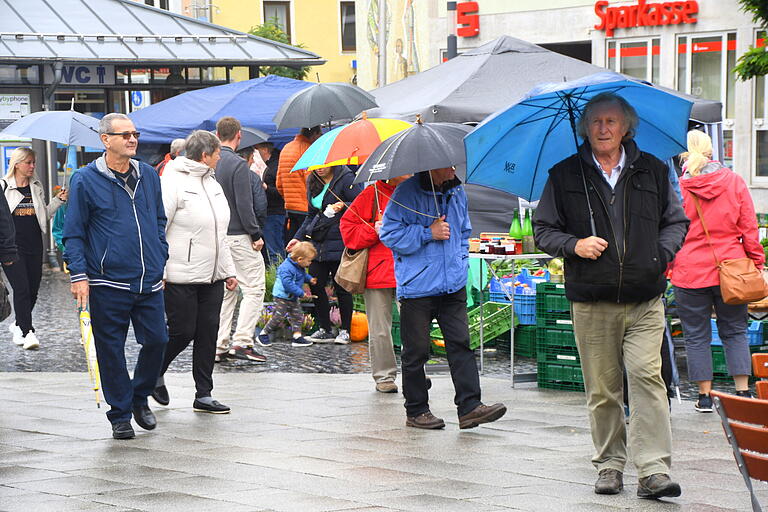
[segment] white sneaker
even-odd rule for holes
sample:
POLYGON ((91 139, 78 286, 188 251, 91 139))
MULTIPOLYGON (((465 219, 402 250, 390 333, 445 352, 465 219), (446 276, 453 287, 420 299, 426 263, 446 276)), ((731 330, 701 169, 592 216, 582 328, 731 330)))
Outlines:
POLYGON ((37 350, 39 347, 39 342, 34 332, 30 331, 23 339, 23 348, 27 350, 37 350))
POLYGON ((14 322, 8 326, 9 331, 13 334, 13 343, 17 345, 23 345, 24 341, 24 337, 23 337, 21 329, 14 322))
POLYGON ((349 344, 350 342, 350 338, 349 333, 345 330, 341 329, 338 334, 334 340, 334 343, 339 344, 349 344))

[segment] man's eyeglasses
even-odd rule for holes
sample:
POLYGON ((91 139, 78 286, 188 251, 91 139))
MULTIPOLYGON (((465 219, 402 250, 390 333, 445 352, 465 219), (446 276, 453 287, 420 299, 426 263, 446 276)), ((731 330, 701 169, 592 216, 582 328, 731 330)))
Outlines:
POLYGON ((133 136, 138 140, 140 136, 140 132, 136 131, 127 131, 125 132, 106 132, 107 135, 114 136, 122 136, 123 139, 128 140, 133 136))

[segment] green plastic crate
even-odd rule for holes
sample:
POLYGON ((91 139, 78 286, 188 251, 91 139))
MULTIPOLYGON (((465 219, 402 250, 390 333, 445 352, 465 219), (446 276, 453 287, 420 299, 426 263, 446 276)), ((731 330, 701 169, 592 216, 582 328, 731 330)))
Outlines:
MULTIPOLYGON (((510 304, 493 303, 489 302, 471 310, 468 313, 470 341, 470 347, 474 350, 480 346, 480 327, 481 309, 482 307, 483 327, 483 335, 486 343, 503 334, 510 330, 512 323, 510 304)), ((430 333, 430 337, 433 341, 437 339, 444 340, 443 335, 439 328, 435 328, 430 333)), ((433 353, 440 354, 445 354, 445 348, 432 344, 433 353)))
POLYGON ((537 327, 544 329, 548 328, 573 331, 573 323, 569 313, 544 313, 541 315, 537 315, 537 327))
POLYGON ((546 315, 552 313, 567 314, 567 316, 558 315, 562 318, 570 317, 570 302, 565 296, 563 284, 541 283, 537 286, 536 305, 536 312, 537 316, 546 315))
POLYGON ((584 391, 583 378, 582 370, 580 366, 570 366, 558 364, 544 363, 538 363, 537 380, 538 387, 543 388, 564 390, 577 391, 584 391))
POLYGON ((364 296, 361 294, 354 294, 353 297, 353 310, 355 311, 364 312, 366 311, 365 306, 364 296))
POLYGON ((397 322, 393 320, 392 325, 391 332, 393 343, 393 347, 399 350, 402 348, 402 342, 400 334, 400 323, 398 320, 397 322))
POLYGON ((544 363, 551 363, 568 366, 580 366, 580 360, 578 351, 575 346, 539 346, 537 349, 537 361, 539 364, 544 363))
POLYGON ((565 296, 565 285, 562 283, 539 282, 536 287, 537 294, 556 295, 565 296))
MULTIPOLYGON (((731 378, 728 372, 727 363, 725 357, 723 346, 715 346, 711 346, 713 367, 713 376, 714 380, 727 380, 731 378)), ((762 345, 750 345, 749 348, 751 354, 758 353, 764 353, 768 352, 768 344, 762 345)))
POLYGON ((536 326, 520 325, 515 328, 514 345, 514 354, 523 357, 536 357, 536 344, 537 330, 536 326))

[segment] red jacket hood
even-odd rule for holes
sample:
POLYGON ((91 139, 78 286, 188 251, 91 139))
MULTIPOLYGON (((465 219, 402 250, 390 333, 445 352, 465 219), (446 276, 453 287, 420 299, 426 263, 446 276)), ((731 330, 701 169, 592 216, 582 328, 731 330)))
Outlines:
POLYGON ((681 188, 702 199, 709 200, 719 196, 734 185, 734 181, 738 177, 729 168, 720 166, 716 171, 685 178, 679 181, 681 188))

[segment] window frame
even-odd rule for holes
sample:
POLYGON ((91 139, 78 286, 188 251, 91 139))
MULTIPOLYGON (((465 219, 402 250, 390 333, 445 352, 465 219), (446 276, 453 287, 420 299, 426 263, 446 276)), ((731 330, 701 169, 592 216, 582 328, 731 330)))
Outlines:
MULTIPOLYGON (((722 116, 723 148, 722 159, 724 164, 735 169, 737 165, 736 136, 735 130, 736 118, 727 118, 728 108, 728 78, 729 72, 728 68, 729 36, 733 34, 734 52, 738 52, 738 34, 735 29, 705 32, 681 33, 675 35, 675 88, 679 91, 691 95, 692 77, 692 61, 693 39, 720 37, 721 45, 721 55, 720 98, 715 100, 722 103, 722 116), (685 88, 681 90, 679 83, 680 78, 679 74, 682 55, 685 55, 686 72, 685 81, 685 88), (733 144, 732 156, 730 160, 725 162, 726 141, 729 137, 733 144), (684 54, 679 51, 682 37, 686 38, 686 50, 684 54)), ((735 94, 733 109, 735 114, 735 94)), ((734 54, 736 61, 739 55, 734 54)), ((754 175, 754 165, 752 172, 754 175)))
POLYGON ((356 2, 353 0, 339 0, 338 4, 339 8, 339 47, 342 54, 356 54, 357 49, 356 25, 357 21, 356 2), (354 22, 355 30, 353 34, 355 40, 353 49, 345 48, 344 43, 344 21, 343 23, 344 14, 343 9, 345 5, 351 5, 353 9, 354 22))
MULTIPOLYGON (((751 80, 753 86, 751 115, 752 119, 750 134, 751 144, 752 149, 750 157, 752 163, 750 173, 753 184, 764 186, 768 186, 768 175, 760 176, 757 174, 758 158, 758 132, 768 132, 768 76, 763 76, 762 81, 763 108, 762 117, 757 111, 757 101, 759 92, 758 81, 756 78, 751 80)), ((759 44, 760 35, 763 34, 763 46, 768 42, 768 30, 762 29, 754 29, 753 39, 755 46, 759 44)))
POLYGON ((291 17, 292 4, 290 0, 264 0, 262 3, 262 13, 263 23, 267 23, 270 18, 267 18, 266 9, 268 5, 281 5, 285 7, 286 17, 285 23, 286 25, 284 31, 288 37, 289 43, 293 43, 292 16, 291 17))
POLYGON ((606 40, 606 57, 605 62, 606 68, 611 69, 618 73, 622 73, 621 68, 621 45, 626 44, 645 43, 647 51, 646 60, 646 76, 637 78, 650 82, 655 83, 659 83, 661 71, 660 59, 661 51, 661 37, 658 35, 649 35, 649 36, 625 38, 614 38, 606 40), (659 66, 658 69, 659 76, 654 82, 653 77, 653 71, 654 41, 658 43, 659 66), (616 52, 615 68, 611 68, 609 63, 611 47, 612 43, 614 46, 613 51, 616 52))

